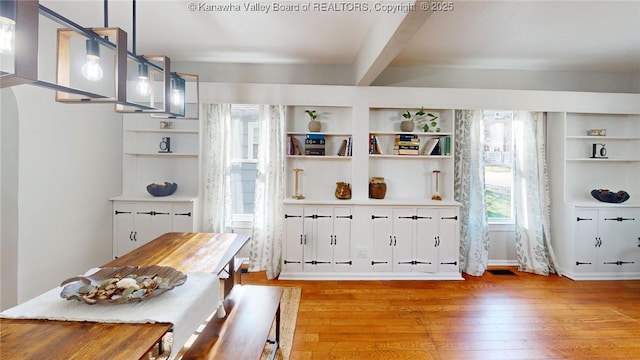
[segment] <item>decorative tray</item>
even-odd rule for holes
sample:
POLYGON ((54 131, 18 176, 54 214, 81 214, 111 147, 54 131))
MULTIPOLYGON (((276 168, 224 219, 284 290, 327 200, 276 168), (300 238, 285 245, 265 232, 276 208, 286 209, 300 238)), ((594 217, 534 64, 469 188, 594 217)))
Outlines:
POLYGON ((149 266, 106 267, 88 276, 77 276, 64 280, 60 286, 64 286, 60 296, 69 300, 74 299, 89 304, 110 305, 136 302, 155 297, 185 283, 187 275, 171 267, 154 265, 149 266))

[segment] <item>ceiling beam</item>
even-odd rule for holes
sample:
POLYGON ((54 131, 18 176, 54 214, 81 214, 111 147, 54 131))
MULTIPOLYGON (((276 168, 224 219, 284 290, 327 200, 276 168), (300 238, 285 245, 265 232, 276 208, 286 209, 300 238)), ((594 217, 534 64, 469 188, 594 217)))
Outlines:
MULTIPOLYGON (((416 33, 424 24, 433 12, 422 9, 423 4, 429 4, 427 2, 420 0, 414 2, 410 10, 405 12, 399 10, 396 14, 381 13, 381 20, 376 22, 370 29, 354 63, 355 85, 360 86, 369 86, 384 70, 413 37, 416 33)), ((405 3, 404 6, 409 7, 405 3)))

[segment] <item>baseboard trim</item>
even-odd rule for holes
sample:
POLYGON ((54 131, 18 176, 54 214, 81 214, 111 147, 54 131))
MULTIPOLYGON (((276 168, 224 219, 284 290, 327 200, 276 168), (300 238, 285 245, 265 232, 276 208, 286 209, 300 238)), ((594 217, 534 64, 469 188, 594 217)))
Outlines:
POLYGON ((488 266, 517 266, 519 265, 517 261, 515 260, 489 260, 488 262, 488 266))

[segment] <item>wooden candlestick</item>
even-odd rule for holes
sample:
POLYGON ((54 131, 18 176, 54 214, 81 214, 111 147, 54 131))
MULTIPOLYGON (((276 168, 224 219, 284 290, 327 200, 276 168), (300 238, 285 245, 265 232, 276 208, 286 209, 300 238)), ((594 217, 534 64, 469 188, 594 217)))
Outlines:
POLYGON ((291 197, 294 199, 303 199, 305 198, 301 193, 300 195, 298 191, 299 189, 299 172, 303 171, 303 169, 298 168, 294 168, 293 170, 295 174, 295 192, 293 196, 291 197))

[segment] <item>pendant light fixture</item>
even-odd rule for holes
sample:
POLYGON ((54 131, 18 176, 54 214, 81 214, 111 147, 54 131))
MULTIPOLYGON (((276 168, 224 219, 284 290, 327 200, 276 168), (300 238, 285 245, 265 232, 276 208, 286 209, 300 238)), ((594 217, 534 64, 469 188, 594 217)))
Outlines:
POLYGON ((38 31, 39 27, 38 18, 38 1, 0 0, 0 54, 1 58, 0 65, 0 88, 8 87, 16 85, 32 83, 37 81, 38 69, 38 31))
POLYGON ((198 98, 197 91, 198 78, 196 75, 180 74, 171 72, 171 62, 168 57, 156 55, 137 55, 137 11, 136 0, 132 0, 132 51, 129 55, 127 63, 128 72, 127 85, 127 102, 116 104, 114 111, 124 113, 149 113, 152 117, 173 118, 185 118, 185 97, 187 89, 196 89, 195 102, 198 98), (196 86, 187 86, 187 83, 192 83, 195 78, 196 86))
POLYGON ((2 0, 0 3, 0 54, 14 54, 15 36, 16 10, 16 1, 2 0))
POLYGON ((55 90, 55 100, 64 103, 115 103, 116 112, 149 113, 153 116, 175 118, 198 118, 199 96, 199 79, 197 75, 170 72, 170 58, 164 56, 140 56, 135 53, 135 0, 134 5, 134 53, 127 51, 127 33, 119 28, 108 26, 108 3, 104 0, 104 14, 105 24, 103 28, 88 28, 80 25, 40 4, 38 0, 0 0, 0 80, 1 88, 22 84, 31 84, 55 90), (39 15, 63 26, 57 30, 57 41, 55 82, 38 79, 38 49, 39 15), (78 61, 76 54, 84 51, 86 62, 78 61), (131 74, 132 78, 127 80, 127 74, 131 74))

